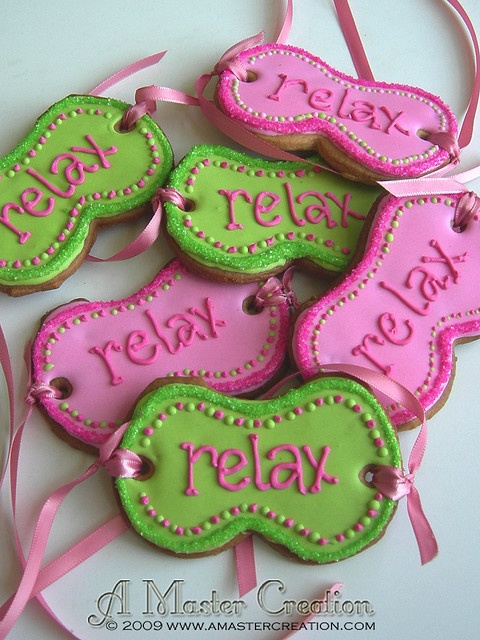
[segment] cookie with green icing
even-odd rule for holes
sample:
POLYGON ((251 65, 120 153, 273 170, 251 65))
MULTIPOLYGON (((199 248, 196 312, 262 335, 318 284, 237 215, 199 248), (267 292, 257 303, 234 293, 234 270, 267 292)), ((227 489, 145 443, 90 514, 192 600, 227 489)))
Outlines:
POLYGON ((173 202, 165 202, 166 228, 173 248, 190 267, 212 278, 236 282, 256 281, 259 276, 273 275, 293 264, 332 275, 344 272, 354 253, 366 216, 380 192, 380 188, 351 182, 310 162, 273 162, 260 159, 220 146, 201 145, 193 148, 173 171, 167 185, 176 191, 178 196, 173 202))
POLYGON ((142 116, 130 130, 123 130, 122 122, 129 105, 117 100, 90 96, 69 96, 50 107, 38 120, 31 131, 17 147, 0 161, 0 291, 14 296, 57 287, 79 266, 94 242, 97 228, 117 222, 139 213, 147 207, 157 188, 162 185, 171 168, 173 160, 170 144, 161 130, 149 116, 142 116))
POLYGON ((352 556, 373 543, 382 535, 396 508, 396 503, 374 486, 376 473, 401 467, 401 455, 395 431, 381 407, 365 387, 345 377, 321 377, 310 381, 278 398, 254 401, 229 397, 195 382, 177 379, 172 382, 160 380, 139 399, 118 451, 142 460, 141 471, 134 477, 117 477, 115 482, 124 512, 135 530, 144 538, 166 551, 189 557, 218 552, 252 531, 304 562, 328 563, 352 556))

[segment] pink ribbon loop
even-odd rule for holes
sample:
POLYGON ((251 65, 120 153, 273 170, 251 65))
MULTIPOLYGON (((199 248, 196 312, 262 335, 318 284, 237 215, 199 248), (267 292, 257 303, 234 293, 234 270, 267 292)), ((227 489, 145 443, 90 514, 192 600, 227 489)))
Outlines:
POLYGON ((384 465, 380 465, 372 468, 372 478, 371 483, 385 496, 397 502, 402 498, 409 495, 413 486, 414 478, 414 474, 404 474, 403 470, 398 468, 384 465))
POLYGON ((133 128, 138 119, 147 114, 151 116, 154 114, 157 108, 157 102, 165 102, 195 106, 198 106, 199 103, 197 98, 181 91, 167 87, 162 87, 155 85, 150 85, 137 89, 135 96, 135 104, 130 107, 125 113, 122 119, 121 125, 121 129, 127 131, 133 128))
POLYGON ((262 31, 252 36, 246 38, 230 47, 221 57, 215 66, 213 70, 209 75, 213 77, 215 75, 220 75, 224 70, 229 69, 240 81, 247 81, 247 73, 245 68, 237 59, 238 55, 244 51, 260 44, 263 42, 264 32, 262 31))
POLYGON ((120 448, 115 450, 103 464, 103 466, 110 475, 115 478, 133 478, 138 477, 141 473, 143 465, 142 459, 135 453, 127 449, 120 448))
POLYGON ((188 207, 188 202, 186 198, 176 189, 172 187, 161 187, 158 188, 152 201, 152 205, 155 211, 162 207, 162 203, 168 202, 173 204, 183 211, 186 211, 188 207))
POLYGON ((433 133, 429 133, 426 137, 427 140, 433 144, 447 151, 451 158, 450 164, 454 166, 460 162, 460 156, 461 150, 456 137, 450 132, 437 132, 433 133))
POLYGON ((54 398, 61 398, 62 394, 60 390, 56 388, 45 382, 40 381, 32 384, 29 388, 27 393, 25 397, 25 402, 31 405, 35 404, 37 399, 41 397, 54 398))
POLYGON ((255 309, 260 310, 267 306, 276 306, 281 304, 286 301, 296 310, 299 305, 296 295, 292 288, 293 274, 296 268, 292 267, 285 272, 281 282, 277 277, 271 277, 264 283, 255 296, 255 309))
POLYGON ((480 209, 480 199, 478 195, 471 191, 463 194, 457 204, 455 211, 453 223, 453 229, 458 232, 463 231, 468 224, 478 213, 480 209))

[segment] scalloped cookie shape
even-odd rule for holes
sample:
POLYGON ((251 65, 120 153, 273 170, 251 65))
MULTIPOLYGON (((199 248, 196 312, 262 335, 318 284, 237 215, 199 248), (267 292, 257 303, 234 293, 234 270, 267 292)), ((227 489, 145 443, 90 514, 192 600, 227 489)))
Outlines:
MULTIPOLYGON (((453 383, 455 362, 454 347, 456 343, 473 340, 480 336, 480 296, 478 285, 480 258, 478 236, 478 211, 464 227, 456 231, 453 227, 462 194, 408 198, 385 197, 380 202, 370 230, 363 257, 338 285, 319 298, 308 302, 295 321, 292 344, 292 355, 305 378, 311 376, 323 365, 334 362, 366 366, 382 373, 401 383, 418 398, 426 412, 431 415, 443 405, 453 383)), ((407 409, 386 400, 385 405, 392 421, 399 427, 408 427, 418 423, 407 409)))
POLYGON ((0 291, 14 296, 58 287, 80 264, 87 254, 95 239, 97 227, 112 224, 139 213, 148 206, 157 188, 162 185, 172 166, 173 158, 170 144, 161 130, 149 116, 141 117, 130 131, 120 131, 120 123, 129 105, 117 100, 92 96, 68 96, 48 109, 38 120, 29 134, 12 152, 0 160, 0 291))
POLYGON ((366 217, 375 200, 381 192, 380 188, 349 181, 316 165, 303 162, 272 162, 260 159, 220 146, 201 145, 192 148, 168 177, 168 185, 176 189, 187 202, 183 209, 177 203, 165 202, 166 226, 172 247, 192 268, 212 278, 237 282, 255 281, 260 276, 276 274, 293 264, 328 275, 336 275, 344 271, 356 250, 358 239, 366 217))
POLYGON ((217 99, 222 110, 233 120, 282 149, 291 150, 315 150, 336 169, 348 177, 364 181, 422 176, 458 159, 457 123, 451 110, 437 97, 420 89, 404 85, 360 80, 337 71, 320 59, 299 48, 280 44, 264 44, 241 53, 234 59, 239 67, 245 69, 247 79, 240 79, 229 69, 222 71, 217 88, 217 99))
POLYGON ((32 390, 50 388, 59 393, 37 394, 37 402, 53 423, 61 428, 61 436, 92 447, 99 447, 123 421, 133 402, 148 384, 157 377, 172 376, 202 376, 214 389, 233 395, 258 393, 271 379, 280 374, 285 361, 290 323, 289 304, 285 298, 254 312, 252 302, 262 283, 233 286, 208 281, 193 274, 176 258, 160 271, 154 280, 128 298, 106 302, 75 302, 56 309, 43 320, 32 347, 32 390))
POLYGON ((161 386, 141 397, 120 446, 138 455, 144 462, 142 475, 135 478, 117 478, 115 482, 123 508, 134 529, 144 538, 161 548, 179 555, 192 556, 218 552, 248 532, 254 532, 305 562, 328 563, 352 556, 373 543, 382 535, 396 508, 396 503, 381 494, 367 479, 365 474, 385 466, 401 467, 401 456, 395 432, 382 409, 370 392, 356 382, 339 377, 326 377, 312 380, 276 399, 255 401, 226 397, 210 389, 191 383, 158 381, 161 386))

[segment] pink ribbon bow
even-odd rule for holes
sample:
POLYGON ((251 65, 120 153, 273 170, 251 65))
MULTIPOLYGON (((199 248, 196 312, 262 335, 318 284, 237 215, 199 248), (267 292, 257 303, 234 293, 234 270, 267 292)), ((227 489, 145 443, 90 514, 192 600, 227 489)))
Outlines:
POLYGON ((401 469, 384 465, 375 466, 370 470, 372 474, 371 483, 390 499, 397 501, 406 496, 407 501, 407 511, 418 544, 422 565, 432 560, 438 554, 438 546, 433 532, 423 510, 418 492, 414 484, 415 474, 421 464, 427 443, 427 426, 425 412, 417 398, 405 387, 396 381, 375 371, 360 366, 344 364, 330 364, 322 367, 322 371, 335 371, 354 376, 406 408, 418 418, 422 425, 409 457, 407 474, 401 469))
POLYGON ((271 277, 264 283, 255 296, 255 309, 260 310, 267 305, 275 306, 281 304, 285 301, 289 302, 295 310, 299 305, 295 292, 293 291, 292 284, 295 267, 290 267, 283 275, 282 281, 275 277, 271 277))

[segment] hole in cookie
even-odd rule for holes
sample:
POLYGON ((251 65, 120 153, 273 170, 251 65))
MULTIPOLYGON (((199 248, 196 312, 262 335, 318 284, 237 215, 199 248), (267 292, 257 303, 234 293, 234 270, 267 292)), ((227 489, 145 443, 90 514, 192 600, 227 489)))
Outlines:
POLYGON ((247 70, 247 78, 246 82, 254 82, 257 78, 257 74, 250 70, 247 70))
POLYGON ((375 465, 366 465, 359 473, 359 478, 362 483, 369 487, 373 487, 372 481, 374 475, 375 465))
POLYGON ((430 135, 428 131, 422 129, 418 129, 420 130, 417 130, 417 136, 422 139, 424 140, 428 140, 429 136, 430 135))
POLYGON ((65 399, 71 396, 73 389, 72 385, 68 379, 62 377, 58 377, 51 380, 49 385, 53 387, 61 394, 61 399, 65 399))
POLYGON ((261 313, 261 309, 256 304, 256 300, 255 296, 250 296, 244 300, 242 306, 243 312, 248 315, 257 315, 261 313))
POLYGON ((451 227, 454 232, 458 233, 462 233, 466 230, 467 226, 467 223, 465 223, 461 225, 456 225, 454 220, 452 220, 451 223, 451 227))
POLYGON ((192 212, 195 210, 196 206, 195 201, 191 199, 187 198, 188 199, 185 199, 184 211, 188 213, 188 212, 192 212))
POLYGON ((142 462, 142 467, 139 475, 135 477, 136 480, 145 481, 152 477, 155 471, 155 467, 152 461, 148 458, 144 456, 139 456, 142 462))
POLYGON ((124 118, 123 118, 117 122, 114 126, 114 130, 121 134, 128 133, 134 130, 136 126, 136 124, 134 121, 128 128, 124 123, 124 118))

